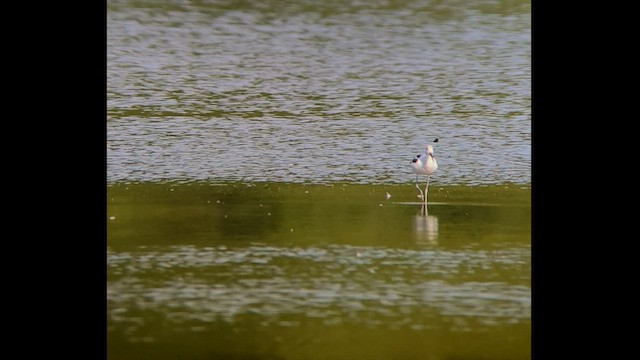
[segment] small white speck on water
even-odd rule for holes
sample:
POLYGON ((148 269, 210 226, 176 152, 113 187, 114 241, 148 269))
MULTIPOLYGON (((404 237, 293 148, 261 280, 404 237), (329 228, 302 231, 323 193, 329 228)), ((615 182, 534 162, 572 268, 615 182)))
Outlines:
POLYGON ((387 191, 385 197, 387 198, 385 199, 390 199, 391 197, 391 196, 387 191))
POLYGON ((306 190, 305 193, 308 194, 309 192, 310 191, 306 190))
POLYGON ((263 207, 263 204, 259 204, 259 207, 263 207))
POLYGON ((210 202, 210 200, 207 200, 208 205, 210 202))
POLYGON ((110 216, 109 220, 110 218, 110 220, 114 220, 117 218, 114 216, 110 216))
POLYGON ((225 214, 224 217, 225 219, 229 216, 225 214))
POLYGON ((379 206, 382 207, 383 205, 384 204, 380 203, 379 206))
POLYGON ((266 214, 269 216, 271 216, 271 213, 269 212, 266 214))
POLYGON ((216 203, 219 204, 220 202, 220 200, 217 200, 216 203))
POLYGON ((356 257, 360 258, 361 256, 362 258, 362 253, 358 252, 356 252, 356 257))
POLYGON ((173 192, 174 190, 174 188, 172 188, 169 190, 173 192))
POLYGON ((295 230, 292 228, 291 227, 290 232, 293 232, 295 230))

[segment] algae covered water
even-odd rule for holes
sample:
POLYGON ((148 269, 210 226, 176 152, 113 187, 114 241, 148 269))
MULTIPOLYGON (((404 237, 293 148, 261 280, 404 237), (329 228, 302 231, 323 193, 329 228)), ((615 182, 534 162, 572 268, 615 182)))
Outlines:
POLYGON ((188 184, 120 184, 108 188, 108 347, 110 358, 213 358, 342 359, 442 358, 455 357, 516 359, 529 358, 531 317, 530 188, 512 185, 479 187, 432 187, 426 215, 422 212, 416 189, 410 186, 338 185, 309 185, 278 183, 188 184))

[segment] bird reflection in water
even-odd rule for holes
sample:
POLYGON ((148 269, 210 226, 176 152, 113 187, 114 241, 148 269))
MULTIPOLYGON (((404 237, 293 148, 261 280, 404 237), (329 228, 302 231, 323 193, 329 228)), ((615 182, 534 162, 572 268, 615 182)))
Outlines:
MULTIPOLYGON (((413 229, 416 235, 416 242, 421 245, 437 245, 438 235, 438 218, 434 216, 429 216, 427 208, 427 199, 430 176, 438 169, 438 164, 433 154, 433 145, 428 144, 425 149, 425 153, 416 155, 411 162, 411 166, 416 176, 416 186, 420 192, 420 196, 423 201, 420 213, 413 217, 413 229), (425 174, 427 178, 425 190, 423 193, 418 184, 418 177, 425 174)), ((432 141, 436 143, 440 141, 437 137, 432 141)))
POLYGON ((428 210, 424 204, 421 208, 420 212, 413 217, 413 228, 416 238, 416 243, 420 245, 425 245, 434 246, 438 245, 438 217, 428 214, 428 210))

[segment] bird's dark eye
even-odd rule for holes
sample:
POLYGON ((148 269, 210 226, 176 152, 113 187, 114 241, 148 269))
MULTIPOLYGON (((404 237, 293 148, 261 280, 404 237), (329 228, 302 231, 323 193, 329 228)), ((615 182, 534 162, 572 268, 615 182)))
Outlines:
POLYGON ((417 155, 416 158, 420 158, 421 156, 422 155, 417 155))
POLYGON ((413 159, 412 161, 413 163, 417 162, 417 159, 413 159))
POLYGON ((434 138, 436 139, 432 142, 437 142, 435 143, 439 142, 438 138, 434 138))

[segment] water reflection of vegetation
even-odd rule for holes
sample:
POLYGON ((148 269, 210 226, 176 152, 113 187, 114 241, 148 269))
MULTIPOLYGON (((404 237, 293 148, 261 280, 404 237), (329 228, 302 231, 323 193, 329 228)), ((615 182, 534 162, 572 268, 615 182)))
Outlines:
MULTIPOLYGON (((328 1, 304 0, 300 1, 266 0, 258 1, 247 0, 243 1, 218 2, 204 1, 191 1, 189 9, 196 9, 200 12, 212 15, 219 15, 227 11, 246 11, 258 14, 267 19, 280 15, 291 15, 303 13, 317 13, 324 17, 367 11, 396 11, 409 10, 427 14, 436 20, 445 20, 458 17, 467 9, 476 10, 488 14, 516 14, 530 11, 530 1, 526 0, 474 1, 466 1, 462 0, 418 2, 405 0, 354 2, 335 0, 328 1)), ((147 2, 129 1, 126 5, 135 7, 143 4, 146 8, 150 7, 176 11, 186 11, 185 7, 172 2, 156 1, 147 2)), ((108 6, 114 11, 118 5, 109 2, 108 6)))
POLYGON ((528 358, 530 326, 530 188, 513 184, 483 187, 434 187, 427 213, 423 213, 413 185, 315 185, 276 183, 236 184, 191 183, 111 184, 107 190, 108 235, 108 345, 110 358, 134 358, 143 352, 161 360, 183 356, 181 349, 189 348, 189 358, 272 359, 431 358, 472 357, 480 353, 491 359, 528 358))

